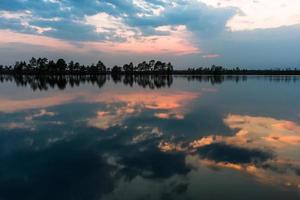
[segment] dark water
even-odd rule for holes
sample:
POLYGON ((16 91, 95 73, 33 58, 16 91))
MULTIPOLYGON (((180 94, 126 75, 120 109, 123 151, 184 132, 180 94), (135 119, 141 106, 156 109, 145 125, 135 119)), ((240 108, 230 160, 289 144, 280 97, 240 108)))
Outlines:
POLYGON ((153 77, 149 76, 129 77, 112 77, 107 76, 89 77, 70 76, 66 77, 38 77, 26 76, 20 77, 0 76, 0 200, 34 200, 75 199, 90 200, 98 199, 205 199, 209 200, 218 199, 290 199, 300 199, 300 77, 264 77, 260 76, 238 77, 153 77))

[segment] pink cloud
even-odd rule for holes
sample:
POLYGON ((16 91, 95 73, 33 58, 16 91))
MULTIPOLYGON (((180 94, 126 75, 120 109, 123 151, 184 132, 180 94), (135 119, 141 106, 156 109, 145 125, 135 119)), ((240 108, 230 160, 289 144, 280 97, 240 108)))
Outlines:
POLYGON ((48 37, 39 35, 35 35, 19 33, 7 30, 0 30, 0 46, 1 44, 18 43, 23 43, 32 45, 36 45, 43 46, 54 49, 67 50, 73 49, 73 45, 70 44, 61 40, 48 37))
POLYGON ((220 55, 218 54, 208 54, 201 56, 206 59, 211 59, 220 57, 220 55))
POLYGON ((8 30, 0 30, 0 47, 2 43, 3 44, 18 43, 34 45, 41 46, 55 50, 60 50, 74 52, 79 52, 86 53, 91 51, 95 51, 113 53, 124 53, 147 54, 155 54, 159 53, 168 54, 175 54, 179 55, 196 53, 200 51, 197 47, 193 46, 189 41, 184 39, 182 35, 177 35, 159 36, 143 37, 142 39, 128 38, 128 40, 124 42, 113 42, 109 41, 101 42, 81 42, 81 46, 77 46, 70 43, 62 40, 40 35, 34 35, 30 34, 18 33, 8 30))
POLYGON ((162 36, 156 37, 147 37, 139 40, 131 39, 125 42, 120 43, 112 42, 85 42, 85 46, 96 50, 100 50, 108 52, 127 53, 146 54, 169 53, 181 55, 185 54, 189 54, 196 53, 200 51, 197 47, 195 47, 187 41, 179 37, 175 36, 162 36))
POLYGON ((155 113, 154 116, 160 119, 177 119, 179 120, 184 119, 184 115, 179 113, 155 113))

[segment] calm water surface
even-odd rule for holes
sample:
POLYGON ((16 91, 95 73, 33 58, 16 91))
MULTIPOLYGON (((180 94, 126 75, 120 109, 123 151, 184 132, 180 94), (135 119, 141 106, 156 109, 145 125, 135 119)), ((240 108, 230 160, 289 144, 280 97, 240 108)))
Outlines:
POLYGON ((237 77, 151 77, 147 76, 135 77, 110 77, 106 76, 92 77, 20 77, 0 76, 0 200, 29 200, 80 199, 84 200, 147 199, 205 199, 209 200, 228 199, 279 199, 300 200, 300 77, 265 77, 261 76, 237 77))

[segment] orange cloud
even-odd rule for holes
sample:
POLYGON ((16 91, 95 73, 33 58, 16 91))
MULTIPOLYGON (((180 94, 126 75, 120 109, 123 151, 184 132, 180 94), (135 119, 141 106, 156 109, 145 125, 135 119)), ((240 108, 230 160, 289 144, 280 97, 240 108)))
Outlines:
POLYGON ((285 120, 280 120, 268 117, 259 117, 243 115, 228 115, 223 121, 232 129, 237 131, 234 136, 216 135, 212 135, 200 138, 189 143, 188 147, 180 143, 162 142, 157 146, 162 152, 183 151, 189 154, 186 159, 188 164, 193 164, 196 168, 199 164, 211 167, 224 168, 241 171, 253 176, 259 181, 264 183, 281 185, 283 187, 290 187, 299 188, 300 177, 295 174, 295 170, 300 168, 299 152, 300 146, 300 125, 294 122, 285 120), (276 159, 269 160, 265 161, 265 165, 280 169, 278 170, 272 170, 253 163, 245 163, 217 162, 213 160, 204 159, 194 153, 200 148, 215 143, 224 143, 228 145, 238 146, 242 148, 255 149, 260 149, 272 151, 276 155, 276 159))
POLYGON ((299 133, 300 129, 300 125, 296 124, 295 122, 284 120, 278 120, 273 118, 265 117, 258 117, 235 115, 230 115, 223 121, 232 129, 239 129, 235 137, 229 138, 227 139, 232 143, 234 143, 242 145, 248 143, 248 145, 257 146, 266 146, 271 149, 276 148, 283 151, 293 147, 296 146, 300 147, 300 137, 299 133), (253 141, 250 143, 246 142, 248 141, 253 141))
POLYGON ((104 129, 118 125, 122 125, 124 120, 129 117, 135 115, 139 113, 144 109, 157 110, 164 110, 164 112, 159 113, 155 113, 154 116, 163 119, 168 119, 172 118, 179 119, 183 119, 187 103, 193 100, 199 95, 191 92, 171 92, 150 91, 145 92, 141 92, 125 93, 111 92, 107 92, 97 96, 98 95, 91 96, 84 101, 95 103, 99 102, 109 104, 120 103, 124 105, 117 107, 115 111, 100 111, 97 113, 97 117, 89 119, 88 122, 89 125, 97 128, 104 129))
POLYGON ((101 93, 100 95, 91 97, 85 100, 91 102, 100 102, 111 103, 122 102, 132 106, 135 105, 140 105, 148 109, 159 110, 165 110, 178 109, 184 107, 189 101, 193 100, 199 96, 198 94, 191 92, 179 92, 173 91, 175 92, 155 91, 145 91, 147 92, 141 91, 143 92, 133 92, 129 93, 111 92, 101 93))
POLYGON ((74 92, 69 93, 67 92, 60 92, 48 93, 49 96, 30 97, 26 96, 16 99, 0 98, 0 112, 8 113, 33 109, 40 109, 40 113, 32 116, 28 116, 27 119, 29 120, 35 117, 46 115, 51 116, 55 114, 47 112, 45 108, 59 105, 71 102, 77 100, 86 103, 104 103, 111 106, 108 111, 104 110, 100 110, 96 113, 96 117, 88 119, 88 125, 101 129, 106 129, 113 126, 122 125, 124 120, 129 117, 140 113, 142 109, 159 110, 154 116, 160 118, 164 118, 183 119, 187 108, 188 103, 197 98, 200 95, 192 92, 186 92, 176 91, 172 92, 156 91, 148 91, 123 93, 118 91, 112 92, 103 92, 99 94, 87 91, 82 91, 74 92), (116 103, 120 105, 115 106, 116 103))
POLYGON ((26 99, 14 99, 0 98, 0 112, 15 112, 30 109, 46 108, 52 106, 63 104, 72 101, 75 97, 71 95, 67 95, 61 94, 60 95, 56 95, 45 97, 34 98, 26 99))
POLYGON ((177 119, 179 120, 184 119, 184 115, 180 114, 172 113, 155 113, 154 116, 161 119, 177 119))
POLYGON ((88 119, 88 125, 99 129, 105 130, 112 127, 117 126, 121 126, 126 118, 134 114, 135 110, 133 109, 129 109, 125 107, 121 107, 115 112, 105 112, 101 111, 97 112, 97 116, 93 118, 88 119))
MULTIPOLYGON (((186 159, 187 164, 191 165, 195 167, 199 167, 199 165, 204 166, 211 168, 228 169, 239 171, 247 174, 251 176, 260 183, 267 184, 277 185, 284 188, 292 188, 299 189, 300 177, 296 175, 293 173, 285 172, 287 173, 280 173, 266 169, 255 166, 257 165, 251 164, 241 164, 226 162, 216 162, 212 160, 204 159, 203 159, 196 155, 189 155, 186 159)), ((277 163, 272 163, 272 160, 269 164, 269 165, 274 164, 275 166, 279 164, 277 163)))

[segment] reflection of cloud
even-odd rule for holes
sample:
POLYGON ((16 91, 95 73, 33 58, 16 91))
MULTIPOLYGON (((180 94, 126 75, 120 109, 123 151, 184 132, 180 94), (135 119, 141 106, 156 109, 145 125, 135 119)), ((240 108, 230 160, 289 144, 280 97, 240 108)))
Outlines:
POLYGON ((180 114, 172 113, 155 113, 154 116, 161 119, 177 119, 179 120, 184 119, 184 115, 180 114))
POLYGON ((171 152, 173 151, 178 152, 182 152, 186 150, 186 149, 181 146, 181 144, 177 144, 169 142, 161 141, 158 146, 159 149, 163 152, 171 152))
POLYGON ((223 162, 237 164, 261 163, 273 158, 273 157, 272 153, 265 151, 258 149, 260 148, 254 149, 250 149, 227 144, 223 143, 215 143, 213 144, 205 145, 205 146, 198 148, 197 153, 203 158, 216 161, 217 162, 223 162))
POLYGON ((31 115, 25 117, 26 120, 34 120, 32 119, 37 118, 45 116, 49 116, 51 117, 55 115, 55 113, 53 112, 48 112, 47 110, 43 109, 41 109, 38 113, 31 115))
MULTIPOLYGON (((40 110, 34 114, 29 115, 25 117, 25 121, 24 118, 21 118, 21 121, 8 122, 0 123, 0 128, 9 129, 7 130, 21 129, 25 129, 33 131, 35 130, 37 125, 40 124, 41 122, 38 122, 34 121, 34 119, 46 116, 51 117, 55 116, 55 114, 54 112, 50 112, 44 109, 42 109, 40 110)), ((47 120, 47 121, 41 123, 43 123, 45 123, 55 125, 61 125, 64 123, 60 121, 51 121, 47 120)))
POLYGON ((201 56, 206 59, 211 59, 220 57, 220 55, 218 54, 208 54, 201 56))
MULTIPOLYGON (((240 171, 248 174, 256 178, 256 180, 262 183, 269 184, 274 184, 279 185, 283 187, 290 187, 299 188, 300 180, 299 176, 295 175, 295 173, 286 169, 282 169, 282 171, 277 171, 273 169, 269 169, 265 166, 261 166, 251 163, 244 164, 227 162, 217 162, 213 160, 208 159, 204 159, 200 157, 197 155, 191 155, 193 156, 188 156, 186 160, 187 164, 188 164, 195 167, 199 167, 199 164, 202 165, 215 169, 215 168, 222 169, 230 169, 240 171)), ((264 165, 269 165, 274 164, 272 165, 276 166, 276 161, 270 161, 264 165)))
POLYGON ((15 112, 23 110, 30 109, 44 108, 61 104, 66 103, 74 99, 74 96, 68 95, 53 95, 53 96, 25 99, 12 99, 0 98, 0 112, 6 112, 10 113, 11 112, 15 112))
POLYGON ((97 116, 88 120, 88 125, 92 126, 93 127, 105 130, 111 127, 117 126, 121 126, 123 122, 123 120, 135 112, 135 110, 123 107, 118 109, 114 112, 108 111, 109 112, 101 111, 97 112, 97 116))
POLYGON ((97 102, 103 102, 108 103, 123 102, 129 105, 140 105, 146 108, 151 109, 155 109, 153 110, 160 109, 164 110, 177 109, 183 107, 187 101, 190 101, 199 96, 195 93, 189 92, 182 92, 176 91, 172 92, 150 91, 146 91, 144 92, 124 93, 112 92, 102 93, 101 95, 90 98, 86 101, 97 102))
MULTIPOLYGON (((66 93, 50 93, 45 97, 28 97, 17 99, 0 98, 0 112, 8 113, 34 109, 40 109, 39 113, 26 117, 26 120, 29 121, 35 118, 45 116, 53 116, 55 113, 48 112, 44 109, 46 108, 72 102, 72 101, 79 100, 85 103, 103 103, 110 106, 108 111, 102 110, 97 112, 97 116, 93 118, 88 119, 88 125, 101 129, 107 129, 117 125, 121 126, 124 120, 129 117, 141 112, 142 109, 156 110, 158 111, 154 116, 158 118, 171 119, 183 119, 186 107, 185 106, 192 100, 198 97, 198 94, 190 92, 185 92, 177 91, 173 92, 149 91, 127 93, 113 92, 103 92, 99 94, 86 91, 78 91, 80 92, 66 93)), ((14 124, 7 127, 16 127, 14 124)))
POLYGON ((22 129, 34 131, 35 129, 35 127, 31 124, 26 123, 22 122, 10 122, 8 123, 2 123, 0 124, 0 128, 6 129, 9 130, 22 129))
POLYGON ((191 143, 192 148, 198 148, 202 146, 211 144, 216 143, 224 142, 228 144, 240 146, 248 148, 256 148, 258 147, 276 150, 277 154, 280 153, 289 152, 286 150, 290 149, 295 150, 295 148, 300 147, 300 134, 299 136, 300 126, 292 121, 278 120, 273 118, 263 117, 258 117, 235 115, 228 115, 224 120, 225 124, 226 124, 232 129, 238 129, 237 133, 233 136, 229 136, 213 135, 196 140, 191 143))
POLYGON ((249 147, 257 147, 259 146, 269 148, 276 148, 277 153, 279 151, 283 153, 286 149, 284 148, 295 148, 295 146, 300 147, 300 134, 299 136, 300 129, 300 125, 297 124, 291 121, 283 120, 278 120, 273 118, 263 117, 258 117, 235 115, 230 115, 223 121, 232 129, 240 129, 235 136, 226 138, 227 142, 232 144, 245 145, 249 147))
POLYGON ((115 105, 109 107, 110 111, 100 111, 97 113, 97 117, 88 120, 88 124, 91 126, 102 129, 107 129, 114 126, 118 125, 122 125, 123 121, 127 118, 141 112, 142 109, 159 110, 159 112, 155 113, 154 116, 161 119, 183 119, 186 104, 197 97, 198 95, 194 93, 190 92, 176 92, 170 93, 154 91, 148 91, 146 92, 122 93, 114 93, 110 92, 104 93, 98 96, 94 96, 85 100, 92 103, 104 103, 107 105, 115 105), (111 109, 115 109, 115 111, 111 111, 111 109))
POLYGON ((163 134, 159 129, 160 128, 154 127, 156 128, 148 127, 138 127, 138 130, 142 131, 142 133, 136 136, 132 139, 132 143, 137 143, 152 139, 156 138, 160 138, 163 134))
POLYGON ((279 120, 268 117, 258 117, 238 115, 229 115, 223 120, 232 130, 237 130, 236 134, 232 136, 216 135, 212 135, 195 140, 189 143, 188 147, 178 144, 165 142, 158 145, 160 151, 184 151, 192 155, 186 160, 193 163, 190 159, 196 159, 198 163, 208 166, 222 168, 228 168, 245 172, 252 175, 262 182, 270 183, 283 184, 283 186, 296 187, 300 184, 299 172, 300 168, 299 152, 300 146, 300 125, 294 122, 285 120, 279 120))
POLYGON ((113 92, 109 92, 95 93, 87 91, 78 91, 80 92, 65 93, 67 92, 61 93, 60 92, 54 93, 48 93, 49 96, 33 97, 26 97, 18 99, 11 99, 3 97, 0 97, 0 112, 4 112, 8 113, 32 109, 41 109, 66 103, 71 102, 77 99, 82 101, 86 103, 104 103, 108 104, 117 103, 125 103, 128 110, 125 112, 132 112, 137 107, 143 107, 148 109, 157 110, 168 110, 175 109, 179 112, 171 112, 175 114, 180 114, 179 111, 181 109, 190 101, 199 96, 197 94, 190 92, 171 92, 151 91, 139 92, 125 93, 121 93, 117 91, 113 92))

